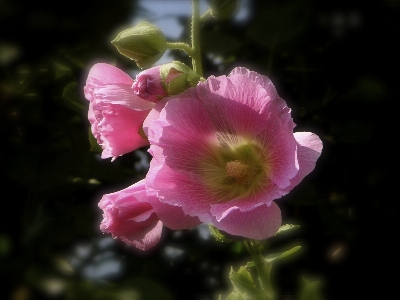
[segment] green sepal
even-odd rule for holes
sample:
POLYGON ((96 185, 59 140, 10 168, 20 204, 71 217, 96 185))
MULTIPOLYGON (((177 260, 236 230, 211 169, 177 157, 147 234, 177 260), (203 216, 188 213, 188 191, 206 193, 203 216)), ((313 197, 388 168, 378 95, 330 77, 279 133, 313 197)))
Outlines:
POLYGON ((213 235, 216 240, 216 241, 223 242, 231 242, 234 241, 228 238, 217 229, 214 225, 210 224, 208 224, 211 234, 213 235))
POLYGON ((190 68, 184 64, 178 61, 172 61, 172 62, 162 65, 160 69, 160 73, 162 80, 162 84, 164 89, 169 96, 180 94, 188 88, 196 86, 201 79, 201 77, 190 68))

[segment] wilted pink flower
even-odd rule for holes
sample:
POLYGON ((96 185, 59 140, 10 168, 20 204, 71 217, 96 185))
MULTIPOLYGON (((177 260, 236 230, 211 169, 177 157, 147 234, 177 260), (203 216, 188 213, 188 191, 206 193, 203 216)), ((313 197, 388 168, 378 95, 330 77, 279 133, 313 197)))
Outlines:
POLYGON ((91 130, 98 143, 103 149, 102 158, 107 158, 112 157, 113 161, 118 156, 129 152, 141 147, 148 145, 148 141, 139 133, 142 129, 143 122, 149 112, 155 106, 153 97, 146 96, 147 100, 141 98, 144 94, 143 92, 138 95, 132 86, 135 82, 130 76, 119 69, 111 65, 103 63, 98 63, 93 66, 90 71, 84 88, 85 96, 90 102, 88 114, 88 118, 91 124, 91 130))
POLYGON ((111 233, 114 238, 118 238, 126 243, 142 250, 146 250, 156 245, 160 238, 162 231, 163 224, 172 229, 184 229, 194 227, 200 224, 199 218, 195 217, 186 216, 180 207, 174 206, 160 202, 158 198, 153 196, 147 196, 145 189, 144 179, 123 190, 113 193, 104 195, 98 205, 103 211, 103 219, 99 228, 104 232, 111 233))
POLYGON ((318 136, 309 132, 292 133, 295 126, 285 101, 279 97, 271 81, 266 77, 245 68, 235 68, 229 76, 211 77, 206 81, 176 96, 160 101, 146 119, 144 125, 151 146, 149 151, 153 156, 146 179, 147 195, 154 195, 165 203, 182 207, 184 213, 198 217, 202 222, 214 224, 218 228, 231 234, 254 239, 265 239, 275 234, 281 224, 281 215, 279 207, 272 201, 288 193, 308 174, 313 170, 322 150, 322 143, 318 136))

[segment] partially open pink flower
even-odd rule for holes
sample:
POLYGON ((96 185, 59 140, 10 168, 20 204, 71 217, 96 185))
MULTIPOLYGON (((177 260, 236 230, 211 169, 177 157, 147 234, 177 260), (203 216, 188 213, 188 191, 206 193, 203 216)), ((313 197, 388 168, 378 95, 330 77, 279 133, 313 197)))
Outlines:
POLYGON ((152 205, 147 202, 138 201, 138 197, 142 196, 143 190, 134 186, 114 193, 104 195, 98 205, 103 211, 103 220, 99 228, 104 232, 110 232, 114 238, 117 238, 142 250, 148 249, 154 246, 159 241, 162 230, 162 223, 154 212, 152 205))
POLYGON ((161 237, 163 224, 172 229, 183 229, 195 227, 201 223, 198 218, 185 215, 180 207, 174 206, 160 202, 158 198, 153 196, 147 196, 143 179, 135 184, 123 190, 113 193, 104 195, 98 205, 103 211, 103 219, 99 228, 104 232, 111 233, 114 238, 118 238, 126 243, 142 250, 146 250, 156 245, 161 237))
POLYGON ((182 207, 184 213, 198 217, 202 222, 211 223, 220 229, 232 234, 254 239, 265 239, 275 234, 281 224, 281 215, 279 207, 272 201, 288 193, 308 174, 313 170, 322 150, 322 143, 318 136, 309 132, 292 133, 295 126, 285 101, 279 97, 271 81, 266 77, 245 68, 235 68, 229 76, 211 77, 205 82, 200 83, 195 87, 159 103, 145 121, 144 126, 151 145, 149 152, 153 155, 146 181, 147 195, 154 195, 165 203, 182 207))
POLYGON ((107 158, 112 157, 113 161, 118 156, 129 152, 141 147, 148 145, 148 141, 139 132, 141 131, 143 122, 149 112, 155 105, 153 99, 146 100, 137 95, 132 87, 134 81, 130 76, 119 69, 111 65, 103 63, 98 63, 93 66, 89 72, 85 87, 84 88, 85 96, 90 102, 88 114, 88 118, 91 124, 91 130, 98 143, 103 149, 102 158, 107 158))

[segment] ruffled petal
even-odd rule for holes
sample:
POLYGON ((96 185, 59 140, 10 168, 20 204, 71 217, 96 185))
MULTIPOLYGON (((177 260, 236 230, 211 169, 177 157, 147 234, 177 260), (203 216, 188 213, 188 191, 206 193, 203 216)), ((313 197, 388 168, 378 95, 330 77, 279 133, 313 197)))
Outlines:
POLYGON ((84 88, 85 96, 90 102, 88 114, 88 118, 91 124, 91 130, 98 143, 103 149, 102 158, 107 158, 111 157, 113 161, 116 157, 132 151, 144 146, 148 145, 148 141, 140 133, 143 122, 147 115, 155 104, 149 101, 144 100, 137 96, 132 88, 133 79, 121 70, 111 65, 103 63, 98 63, 93 66, 90 71, 84 88))
POLYGON ((149 111, 135 111, 120 105, 105 105, 102 103, 91 104, 89 111, 89 119, 92 124, 92 132, 99 144, 103 149, 102 158, 112 157, 114 159, 119 156, 132 151, 149 144, 147 139, 143 138, 139 133, 141 129, 143 121, 147 115, 149 111), (95 116, 95 120, 93 122, 93 116, 95 116))

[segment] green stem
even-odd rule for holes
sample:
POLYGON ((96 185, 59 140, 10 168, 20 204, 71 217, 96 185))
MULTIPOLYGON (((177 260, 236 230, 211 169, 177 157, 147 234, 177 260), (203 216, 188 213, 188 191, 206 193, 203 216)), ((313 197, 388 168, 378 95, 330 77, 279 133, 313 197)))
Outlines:
POLYGON ((200 12, 199 4, 199 0, 192 0, 192 18, 191 39, 193 52, 192 59, 193 70, 200 76, 203 77, 201 57, 200 44, 200 21, 199 10, 200 12))
POLYGON ((193 55, 193 50, 188 44, 181 42, 167 42, 167 48, 170 49, 174 49, 181 50, 187 53, 188 56, 192 57, 193 55))
POLYGON ((244 241, 245 244, 252 257, 259 279, 262 290, 266 293, 266 300, 274 300, 274 294, 271 282, 270 274, 272 265, 266 262, 261 252, 262 247, 260 245, 256 245, 256 242, 248 241, 244 241))

